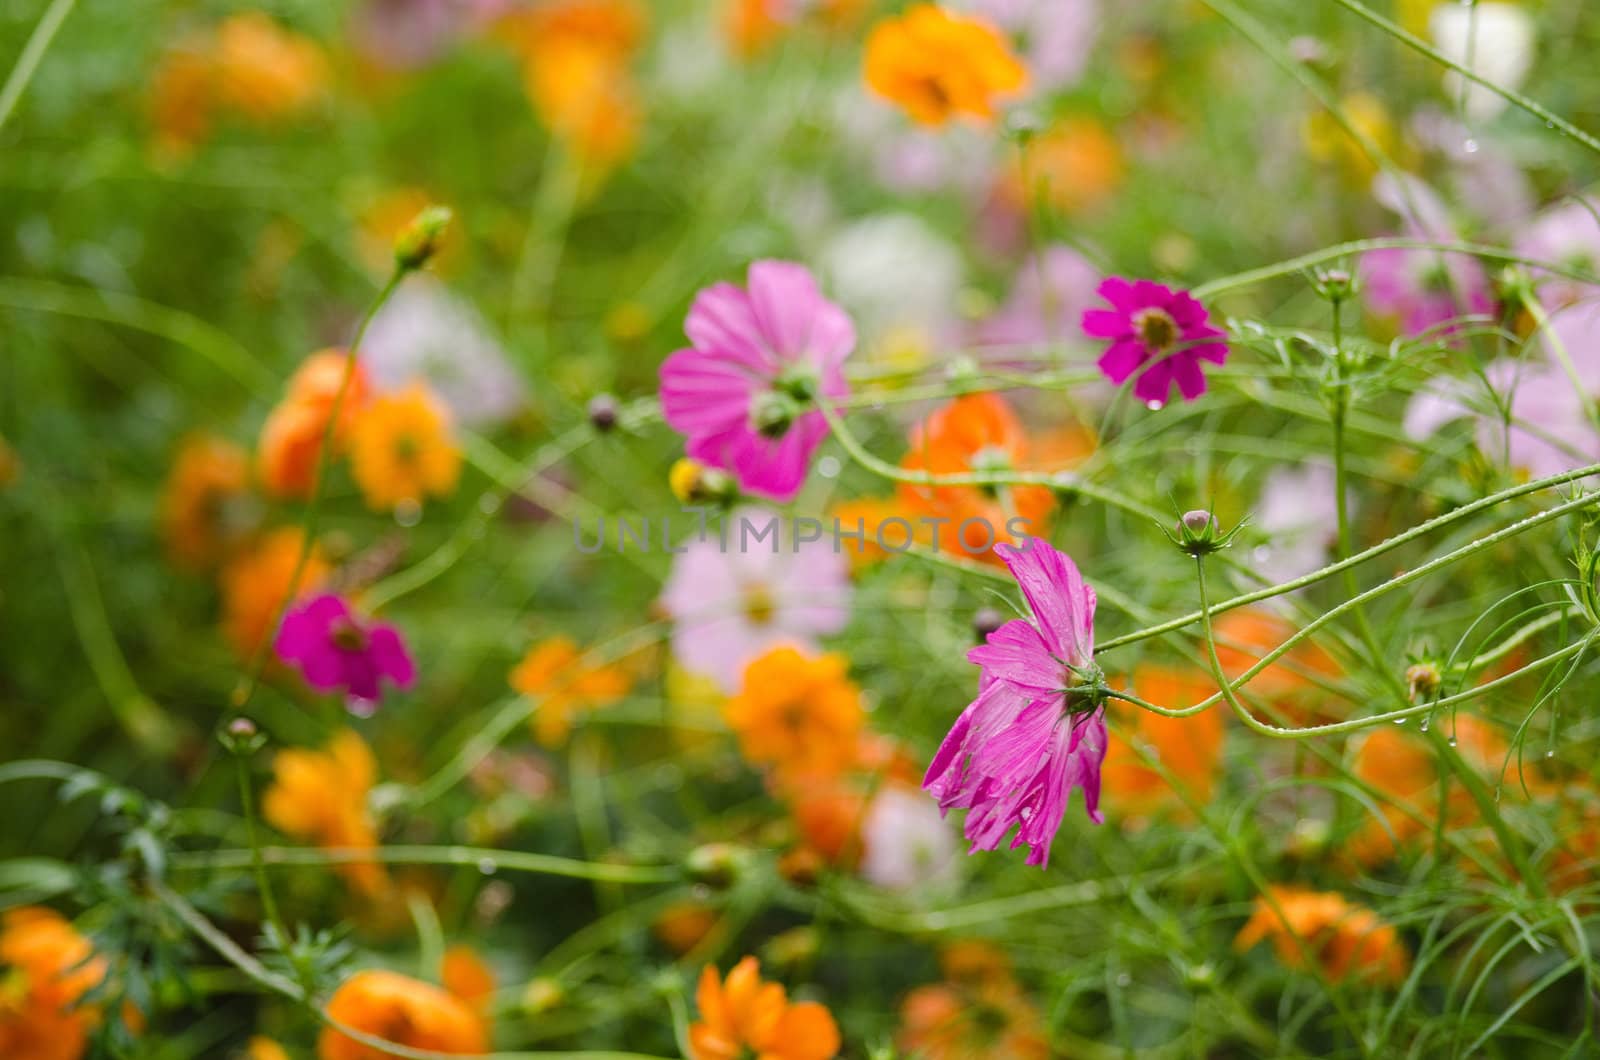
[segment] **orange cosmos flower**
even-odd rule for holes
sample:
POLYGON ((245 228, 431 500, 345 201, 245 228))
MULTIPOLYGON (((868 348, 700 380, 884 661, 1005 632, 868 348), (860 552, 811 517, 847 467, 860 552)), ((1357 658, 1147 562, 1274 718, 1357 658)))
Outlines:
POLYGON ((160 506, 160 527, 171 561, 181 567, 197 571, 217 564, 235 541, 242 529, 230 515, 230 502, 246 493, 250 477, 248 457, 240 447, 220 438, 202 435, 189 438, 181 446, 166 483, 160 506))
POLYGON ((191 36, 168 52, 163 58, 151 78, 148 109, 158 151, 169 156, 185 156, 205 138, 211 127, 215 98, 215 67, 211 53, 212 43, 209 36, 191 36))
MULTIPOLYGON (((971 557, 998 564, 992 545, 1044 534, 1054 501, 1049 488, 1035 485, 1002 487, 950 486, 922 486, 902 483, 897 491, 902 506, 913 513, 949 521, 940 527, 939 547, 946 551, 956 549, 971 557), (1013 517, 1022 521, 1011 526, 1013 517)), ((987 393, 959 397, 935 412, 911 432, 909 451, 900 464, 903 469, 944 475, 1015 470, 1027 466, 1031 456, 1025 432, 1009 406, 995 394, 987 393)))
POLYGON ((227 18, 217 27, 215 53, 215 89, 218 99, 251 119, 262 122, 273 121, 307 108, 324 90, 330 78, 327 61, 320 47, 311 39, 284 28, 262 12, 248 11, 227 18))
POLYGON ((454 491, 460 473, 461 454, 450 436, 452 419, 448 408, 426 385, 418 381, 403 391, 378 397, 359 410, 351 424, 349 441, 352 474, 369 507, 378 511, 390 511, 404 504, 420 504, 426 496, 446 497, 454 491))
POLYGON ((6 973, 0 977, 0 1056, 20 1060, 76 1060, 87 1053, 89 1032, 99 1023, 101 1012, 95 1004, 78 1004, 83 996, 101 984, 108 974, 107 961, 94 955, 91 942, 55 911, 40 907, 19 907, 6 912, 0 924, 0 966, 6 973))
POLYGON ((1268 896, 1258 897, 1251 917, 1234 941, 1236 949, 1247 950, 1270 936, 1279 960, 1288 967, 1305 969, 1307 955, 1319 965, 1328 979, 1338 982, 1348 978, 1390 984, 1403 980, 1409 967, 1409 956, 1393 927, 1383 923, 1371 909, 1350 902, 1335 892, 1317 892, 1295 886, 1271 885, 1268 896))
POLYGON ((998 191, 1003 201, 1014 210, 1022 213, 1040 201, 1062 214, 1073 215, 1091 210, 1105 203, 1122 183, 1125 167, 1119 143, 1101 123, 1087 116, 1060 119, 1050 129, 1032 139, 1001 180, 998 191))
POLYGON ((737 734, 744 757, 753 764, 772 767, 781 782, 802 778, 835 776, 855 762, 863 714, 859 690, 846 676, 848 664, 843 656, 829 653, 810 658, 791 647, 779 647, 754 660, 745 670, 742 689, 723 706, 724 718, 737 734))
MULTIPOLYGON (((368 807, 368 796, 376 778, 376 762, 369 748, 354 731, 344 729, 335 735, 324 750, 290 749, 279 752, 273 759, 274 781, 263 796, 262 811, 266 820, 284 833, 331 849, 375 849, 378 844, 376 826, 368 807)), ((388 880, 382 868, 374 863, 352 863, 338 869, 359 892, 370 897, 383 890, 388 880)))
POLYGON ((272 633, 271 625, 286 603, 322 585, 332 571, 319 545, 313 545, 297 582, 293 579, 305 535, 298 527, 275 529, 262 537, 247 551, 233 559, 221 572, 224 634, 240 657, 250 659, 264 638, 272 633))
POLYGON ((683 955, 694 949, 715 927, 718 919, 715 911, 703 903, 689 900, 672 904, 662 911, 652 925, 653 934, 673 953, 683 955))
MULTIPOLYGON (((860 538, 841 539, 839 548, 848 556, 852 571, 859 571, 887 559, 908 544, 927 545, 931 539, 925 524, 911 511, 894 498, 861 498, 840 503, 833 508, 831 516, 839 522, 841 534, 862 534, 860 538)), ((942 540, 942 544, 948 547, 948 540, 942 540)))
POLYGON ((867 83, 876 93, 900 105, 918 123, 939 127, 960 114, 985 121, 994 118, 996 99, 1023 89, 1028 73, 998 30, 983 20, 951 14, 931 3, 913 5, 902 15, 881 20, 872 30, 866 44, 865 67, 867 83))
MULTIPOLYGON (((1302 723, 1319 716, 1317 705, 1324 694, 1313 678, 1335 679, 1341 674, 1340 666, 1325 650, 1308 640, 1301 642, 1287 654, 1268 666, 1242 689, 1243 696, 1273 706, 1289 720, 1302 723)), ((1213 622, 1218 654, 1224 673, 1232 680, 1241 675, 1296 632, 1294 624, 1268 611, 1247 607, 1229 611, 1213 622)))
POLYGON ((645 23, 642 7, 630 0, 559 0, 520 11, 502 22, 502 33, 522 55, 528 94, 545 125, 591 167, 605 170, 630 154, 637 140, 642 110, 628 66, 642 39, 645 23))
POLYGON ((982 942, 953 943, 941 956, 946 982, 916 988, 907 995, 900 1008, 901 1027, 895 1042, 903 1052, 928 1060, 1044 1060, 1051 1054, 1040 1016, 1012 975, 1009 962, 997 949, 982 942))
MULTIPOLYGON (((389 971, 367 970, 355 973, 338 987, 325 1008, 329 1017, 341 1024, 398 1045, 456 1055, 478 1055, 488 1051, 488 1033, 482 1019, 466 1002, 431 984, 389 971)), ((324 1028, 318 1040, 318 1060, 384 1060, 391 1054, 355 1041, 333 1027, 324 1028)))
POLYGON ((441 980, 448 993, 466 1003, 481 1015, 487 1015, 496 985, 493 973, 484 960, 469 946, 455 945, 447 949, 441 960, 441 980))
MULTIPOLYGON (((1185 718, 1169 718, 1129 704, 1118 704, 1114 714, 1119 724, 1111 728, 1107 753, 1101 769, 1103 791, 1125 820, 1135 820, 1170 808, 1187 818, 1187 810, 1162 772, 1147 763, 1135 748, 1145 744, 1167 774, 1197 802, 1208 803, 1213 792, 1224 734, 1226 706, 1218 706, 1185 718)), ((1195 705, 1217 691, 1215 682, 1198 670, 1180 670, 1144 664, 1135 670, 1132 682, 1133 693, 1150 702, 1175 710, 1195 705)))
MULTIPOLYGON (((307 498, 313 487, 324 436, 348 367, 346 351, 329 349, 311 355, 290 379, 285 399, 270 413, 263 426, 258 445, 258 471, 266 489, 275 496, 307 498)), ((364 369, 357 361, 351 373, 333 433, 333 456, 342 452, 351 423, 367 399, 369 387, 364 369)))
POLYGON ((761 980, 758 960, 746 956, 721 981, 714 967, 706 966, 698 984, 696 999, 701 1018, 689 1030, 691 1060, 737 1060, 755 1053, 757 1060, 828 1060, 838 1054, 842 1042, 836 1023, 826 1007, 814 1002, 789 1003, 783 986, 761 980))
POLYGON ((510 675, 510 684, 517 692, 539 701, 532 720, 537 739, 547 747, 560 745, 570 732, 574 717, 578 712, 608 706, 626 695, 632 683, 628 671, 616 666, 580 663, 582 653, 574 641, 566 636, 558 636, 532 646, 510 675))

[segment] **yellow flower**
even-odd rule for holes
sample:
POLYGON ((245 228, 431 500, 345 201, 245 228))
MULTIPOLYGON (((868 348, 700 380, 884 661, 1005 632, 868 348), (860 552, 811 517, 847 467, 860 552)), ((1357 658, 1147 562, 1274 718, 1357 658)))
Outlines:
POLYGON ((882 20, 872 30, 866 43, 865 76, 870 89, 902 107, 915 122, 938 127, 961 115, 985 121, 993 119, 997 99, 1024 89, 1028 73, 999 31, 983 20, 953 15, 934 4, 922 3, 909 8, 903 15, 882 20))
POLYGON ((606 665, 584 665, 580 662, 581 652, 570 638, 558 636, 533 646, 510 674, 510 685, 518 692, 538 701, 532 722, 537 737, 544 746, 556 746, 563 742, 570 731, 575 713, 609 705, 621 699, 629 690, 631 679, 622 668, 606 665))
MULTIPOLYGON (((267 821, 284 833, 331 849, 375 849, 378 844, 376 825, 366 803, 376 777, 376 762, 369 748, 354 731, 346 729, 336 734, 324 750, 291 749, 278 752, 273 761, 274 781, 263 797, 262 812, 267 821)), ((342 865, 339 870, 356 889, 369 897, 383 890, 388 880, 379 864, 368 862, 342 865)))
POLYGON ((370 508, 386 512, 407 503, 420 504, 426 496, 448 496, 456 488, 460 467, 460 452, 450 437, 451 419, 448 408, 420 381, 405 390, 377 398, 360 411, 351 427, 350 450, 352 474, 370 508))
MULTIPOLYGON (((1377 172, 1377 164, 1369 155, 1365 144, 1344 127, 1334 115, 1322 108, 1306 118, 1302 128, 1302 138, 1308 156, 1315 162, 1334 166, 1350 183, 1364 186, 1377 172)), ((1393 159, 1404 147, 1386 108, 1380 99, 1368 93, 1356 92, 1340 100, 1340 108, 1351 127, 1386 156, 1393 159)))

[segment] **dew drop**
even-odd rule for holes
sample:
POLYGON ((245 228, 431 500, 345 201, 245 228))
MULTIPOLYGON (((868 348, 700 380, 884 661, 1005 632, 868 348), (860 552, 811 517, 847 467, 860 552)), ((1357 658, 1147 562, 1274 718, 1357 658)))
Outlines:
POLYGON ((1473 154, 1478 152, 1480 148, 1479 142, 1474 139, 1467 139, 1462 146, 1463 151, 1468 154, 1473 154))
POLYGON ((1457 739, 1454 737, 1450 737, 1448 741, 1449 746, 1453 748, 1457 746, 1457 739))
POLYGON ((842 469, 841 462, 834 456, 824 456, 817 463, 817 472, 821 478, 832 479, 838 477, 842 469))
POLYGON ((485 515, 493 515, 499 510, 501 502, 499 497, 490 492, 486 492, 480 496, 478 504, 479 510, 485 515))
POLYGON ((1152 411, 1158 411, 1163 408, 1165 403, 1160 400, 1150 400, 1145 403, 1147 408, 1152 411))
POLYGON ((1547 759, 1552 758, 1556 755, 1553 749, 1547 749, 1545 756, 1547 759))
POLYGON ((480 873, 484 875, 492 875, 497 871, 498 867, 497 862, 491 858, 483 858, 478 861, 477 866, 480 873))
POLYGON ((393 514, 396 523, 403 528, 409 528, 417 526, 421 522, 422 512, 421 505, 414 500, 407 499, 396 504, 393 514))
POLYGON ((1431 720, 1429 717, 1424 717, 1419 724, 1420 731, 1425 732, 1429 731, 1431 720))
POLYGON ((1408 720, 1404 717, 1394 718, 1394 724, 1399 725, 1405 725, 1408 720))

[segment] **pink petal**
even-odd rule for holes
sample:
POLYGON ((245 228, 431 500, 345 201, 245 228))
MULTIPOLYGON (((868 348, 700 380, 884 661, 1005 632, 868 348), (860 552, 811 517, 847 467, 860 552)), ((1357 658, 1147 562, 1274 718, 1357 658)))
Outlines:
POLYGON ((1019 619, 1008 622, 990 634, 984 644, 970 650, 967 655, 968 661, 983 668, 985 679, 1005 680, 1018 687, 1041 692, 1050 691, 1058 687, 1061 679, 1059 664, 1055 662, 1038 630, 1031 623, 1019 619))
POLYGON ((779 362, 763 340, 762 331, 746 293, 735 285, 721 282, 701 291, 692 305, 685 322, 685 332, 695 348, 735 361, 755 373, 769 377, 777 372, 779 362))
POLYGON ((1134 394, 1138 399, 1147 403, 1155 402, 1165 404, 1169 397, 1172 379, 1172 360, 1170 357, 1151 364, 1135 381, 1134 394))
POLYGON ((749 300, 753 314, 769 348, 785 361, 801 360, 811 349, 814 322, 824 301, 810 272, 804 266, 790 262, 766 260, 751 264, 748 271, 749 300))
POLYGON ((1117 311, 1104 309, 1089 309, 1084 312, 1081 319, 1081 327, 1084 334, 1092 338, 1111 339, 1127 338, 1133 335, 1131 324, 1127 316, 1117 311))
POLYGON ((400 689, 408 689, 415 683, 416 667, 397 630, 387 625, 379 625, 372 628, 369 633, 368 658, 378 674, 387 678, 400 689))
POLYGON ((1171 370, 1184 400, 1194 400, 1204 394, 1207 388, 1207 381, 1197 361, 1191 356, 1180 354, 1171 359, 1171 370))
POLYGON ((1072 560, 1041 539, 1031 537, 1023 548, 1003 544, 996 547, 1030 605, 1046 645, 1060 660, 1082 667, 1091 660, 1093 651, 1093 621, 1096 599, 1093 589, 1086 585, 1072 560))
POLYGON ((1112 383, 1121 385, 1147 360, 1147 352, 1141 343, 1131 339, 1113 343, 1097 361, 1097 365, 1112 383))
POLYGON ((748 419, 754 394, 765 386, 744 365, 694 349, 684 349, 669 356, 660 368, 660 396, 664 418, 672 429, 690 437, 726 430, 748 419))

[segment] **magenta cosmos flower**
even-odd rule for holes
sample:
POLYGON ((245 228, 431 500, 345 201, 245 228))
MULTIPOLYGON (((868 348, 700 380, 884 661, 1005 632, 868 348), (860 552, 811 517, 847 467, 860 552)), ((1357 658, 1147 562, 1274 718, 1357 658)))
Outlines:
POLYGON ((967 656, 982 669, 979 695, 960 716, 930 764, 923 786, 938 799, 941 809, 966 808, 965 836, 973 843, 969 853, 996 849, 1014 825, 1019 827, 1010 847, 1031 846, 1027 864, 1045 866, 1073 787, 1083 788, 1088 818, 1099 824, 1100 767, 1108 748, 1101 675, 1093 660, 1093 619, 1097 595, 1084 582, 1071 559, 1035 537, 1023 547, 1000 545, 995 548, 1015 577, 1034 614, 1034 621, 1019 619, 1005 623, 967 656))
POLYGON ((370 714, 381 696, 381 683, 385 680, 404 690, 415 681, 415 666, 395 627, 370 621, 358 616, 340 596, 322 593, 303 602, 286 614, 273 647, 280 658, 296 667, 310 686, 321 693, 344 689, 353 713, 370 714))
POLYGON ((1096 293, 1111 305, 1112 309, 1089 309, 1082 315, 1082 329, 1088 337, 1112 341, 1097 363, 1104 374, 1118 386, 1135 375, 1134 395, 1154 407, 1167 403, 1174 380, 1184 400, 1194 400, 1205 392, 1207 384, 1200 362, 1225 363, 1228 351, 1224 332, 1210 323, 1207 309, 1190 294, 1150 281, 1109 277, 1100 284, 1096 293))
POLYGON ((747 289, 723 282, 698 293, 684 326, 692 347, 673 353, 660 367, 661 399, 666 423, 687 437, 687 455, 733 474, 745 491, 780 501, 792 500, 804 482, 812 456, 828 431, 824 415, 814 407, 819 398, 838 399, 848 392, 841 365, 856 345, 853 323, 842 309, 823 298, 811 273, 800 264, 761 260, 749 266, 747 289))

